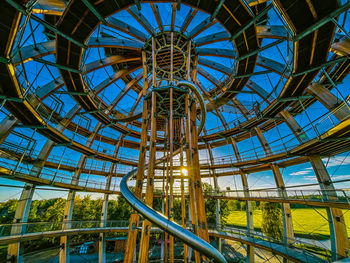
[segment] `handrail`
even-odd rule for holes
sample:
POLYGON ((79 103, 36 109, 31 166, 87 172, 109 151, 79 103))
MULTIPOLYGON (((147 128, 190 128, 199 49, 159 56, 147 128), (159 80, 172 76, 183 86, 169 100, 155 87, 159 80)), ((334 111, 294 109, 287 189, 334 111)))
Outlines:
MULTIPOLYGON (((99 221, 83 221, 51 222, 33 222, 25 223, 3 224, 0 225, 0 242, 5 244, 7 239, 10 240, 13 238, 24 238, 28 237, 33 240, 43 234, 52 235, 52 234, 59 235, 66 235, 70 230, 70 234, 75 232, 80 233, 91 230, 98 232, 105 229, 112 230, 112 229, 124 231, 128 229, 129 221, 123 220, 103 220, 99 221), (62 226, 69 225, 69 231, 62 226), (13 229, 18 230, 14 233, 13 229)), ((287 255, 289 254, 286 248, 290 248, 303 254, 307 257, 315 257, 315 255, 311 252, 298 246, 299 245, 305 245, 314 246, 316 244, 289 237, 286 243, 280 240, 277 240, 266 236, 260 232, 246 230, 230 226, 224 227, 220 225, 208 225, 211 234, 215 231, 220 231, 224 232, 228 235, 234 235, 238 238, 244 240, 248 238, 254 239, 254 243, 260 243, 255 241, 267 241, 266 246, 268 248, 277 249, 272 245, 275 244, 281 245, 285 249, 278 251, 287 255)), ((316 245, 318 247, 330 253, 334 253, 324 246, 316 245)), ((152 227, 152 231, 159 231, 160 229, 152 227)))
MULTIPOLYGON (((235 162, 240 162, 258 159, 279 154, 287 153, 291 150, 301 145, 302 145, 298 140, 293 134, 287 134, 281 138, 282 140, 288 138, 288 140, 281 144, 273 145, 276 142, 280 141, 280 139, 270 142, 271 153, 266 153, 262 146, 257 147, 250 149, 246 151, 240 152, 240 160, 236 160, 235 155, 218 156, 214 158, 214 164, 231 164, 235 162)), ((309 138, 308 142, 309 141, 325 133, 329 129, 325 130, 323 129, 323 125, 326 121, 330 121, 330 125, 325 125, 332 128, 339 124, 339 122, 336 118, 334 121, 331 117, 335 115, 333 114, 337 111, 346 104, 342 104, 336 109, 330 112, 325 113, 314 120, 312 124, 310 123, 303 127, 302 128, 304 132, 308 134, 309 138), (310 132, 313 132, 312 136, 311 137, 310 132)), ((111 156, 112 154, 112 149, 106 149, 99 145, 93 144, 92 147, 94 149, 99 153, 104 150, 104 154, 111 156)), ((81 140, 86 143, 87 138, 79 134, 75 134, 75 138, 81 140)), ((128 161, 133 161, 136 163, 138 161, 131 156, 127 158, 123 154, 123 158, 119 158, 128 161)), ((190 85, 187 87, 190 87, 191 82, 182 81, 177 85, 190 85)), ((36 156, 39 154, 34 150, 32 150, 32 156, 36 156)), ((2 147, 11 149, 11 144, 8 148, 2 143, 2 147)), ((200 163, 207 161, 208 164, 210 162, 202 159, 200 163)), ((74 133, 74 132, 66 130, 66 133, 74 133)), ((5 141, 10 144, 13 143, 5 141)), ((57 158, 60 160, 62 158, 57 158)), ((48 158, 52 158, 51 156, 48 158)))
POLYGON ((226 259, 223 256, 220 252, 208 243, 191 232, 183 228, 176 223, 169 220, 168 218, 154 210, 135 197, 128 187, 127 182, 134 176, 137 171, 137 168, 123 177, 120 183, 121 192, 124 197, 131 206, 137 211, 150 221, 155 224, 163 230, 181 240, 188 245, 194 249, 202 253, 208 257, 214 259, 215 262, 222 263, 227 263, 226 259))
MULTIPOLYGON (((286 195, 281 196, 279 189, 253 189, 249 190, 249 197, 246 196, 244 190, 228 190, 222 189, 218 191, 205 191, 203 196, 211 198, 226 198, 238 200, 258 199, 262 201, 267 200, 276 200, 280 202, 288 201, 299 202, 297 201, 303 202, 307 205, 308 202, 314 202, 314 206, 317 202, 321 206, 333 206, 338 205, 345 207, 350 205, 350 190, 344 189, 325 190, 321 189, 291 190, 286 190, 286 195)), ((57 184, 55 183, 70 185, 77 187, 82 187, 87 190, 107 191, 120 194, 119 184, 111 184, 107 189, 108 185, 104 182, 91 179, 81 179, 78 181, 73 181, 71 175, 58 172, 51 169, 43 168, 40 174, 31 174, 31 169, 19 166, 16 172, 17 176, 22 174, 25 176, 32 176, 39 179, 49 180, 52 185, 57 184)), ((13 170, 14 164, 2 162, 0 158, 0 166, 6 169, 13 170)), ((174 195, 180 194, 180 192, 175 186, 174 191, 174 195)), ((164 194, 161 189, 155 188, 161 196, 164 194)), ((189 195, 188 194, 185 190, 185 195, 189 195)))

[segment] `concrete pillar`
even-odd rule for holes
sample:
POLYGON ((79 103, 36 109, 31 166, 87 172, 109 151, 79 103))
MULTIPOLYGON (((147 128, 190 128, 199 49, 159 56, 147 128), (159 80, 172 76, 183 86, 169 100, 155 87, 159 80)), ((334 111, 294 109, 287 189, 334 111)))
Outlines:
MULTIPOLYGON (((347 253, 349 249, 349 242, 347 234, 346 226, 343 214, 341 209, 335 208, 327 208, 327 212, 329 224, 330 231, 331 247, 332 252, 337 252, 332 254, 332 260, 337 260, 338 258, 347 257, 347 253)), ((325 199, 338 199, 335 190, 333 193, 334 186, 326 168, 322 160, 319 156, 310 156, 309 159, 315 173, 320 186, 321 190, 325 190, 323 193, 325 199)))
MULTIPOLYGON (((26 183, 19 200, 17 206, 13 223, 26 223, 28 219, 31 204, 33 195, 35 190, 35 185, 26 183)), ((12 263, 19 263, 24 261, 22 256, 20 243, 13 243, 8 245, 7 262, 12 263)), ((11 230, 11 235, 25 233, 27 227, 20 225, 18 226, 13 226, 11 230)))

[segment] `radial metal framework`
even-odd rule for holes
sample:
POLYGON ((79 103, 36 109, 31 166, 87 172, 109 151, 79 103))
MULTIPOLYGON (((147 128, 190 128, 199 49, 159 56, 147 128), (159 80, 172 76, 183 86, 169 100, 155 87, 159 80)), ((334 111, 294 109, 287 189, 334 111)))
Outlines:
MULTIPOLYGON (((131 262, 137 257, 139 262, 148 262, 150 233, 158 223, 145 216, 144 221, 137 212, 132 214, 128 228, 116 224, 108 227, 107 214, 108 201, 111 195, 121 195, 120 183, 122 178, 137 170, 129 182, 135 186, 134 196, 150 207, 155 197, 165 198, 163 214, 173 222, 173 199, 181 198, 182 229, 192 228, 193 233, 206 242, 211 238, 234 240, 244 244, 247 262, 254 262, 258 250, 269 251, 284 259, 299 262, 326 262, 348 257, 349 245, 346 225, 342 209, 350 209, 348 191, 335 187, 350 180, 333 181, 322 159, 350 151, 350 104, 347 86, 350 67, 350 24, 348 14, 350 2, 334 0, 261 1, 245 0, 190 1, 40 0, 35 1, 5 0, 0 11, 0 92, 2 120, 0 126, 0 174, 3 178, 24 182, 10 235, 0 237, 0 244, 8 244, 7 262, 23 262, 21 242, 47 236, 59 236, 61 245, 59 263, 69 262, 70 235, 83 231, 87 233, 99 233, 99 262, 106 262, 106 231, 127 232, 128 238, 124 262, 131 262), (41 184, 69 190, 61 232, 26 233, 26 225, 34 193, 41 184), (294 237, 291 203, 326 208, 331 245, 324 257, 300 248, 300 241, 294 237), (254 231, 252 201, 281 202, 283 225, 283 241, 269 240, 254 231), (101 221, 92 229, 74 228, 72 217, 75 195, 81 191, 104 194, 101 221), (246 230, 221 228, 219 215, 221 199, 246 201, 246 230), (310 162, 317 183, 311 185, 316 193, 309 194, 304 181, 298 185, 289 185, 280 169, 310 162), (272 189, 252 189, 252 175, 266 171, 272 172, 274 185, 272 189), (216 199, 216 227, 208 226, 204 206, 204 199, 216 199), (225 180, 232 182, 240 178, 240 187, 235 191, 225 188, 225 180), (213 192, 203 192, 201 180, 209 180, 213 185, 213 192), (184 206, 187 198, 191 207, 184 206)), ((173 262, 177 257, 174 248, 174 237, 162 226, 162 262, 173 262)), ((210 255, 197 246, 193 258, 196 263, 209 259, 210 255)), ((178 237, 184 242, 182 261, 191 261, 191 243, 178 237)))

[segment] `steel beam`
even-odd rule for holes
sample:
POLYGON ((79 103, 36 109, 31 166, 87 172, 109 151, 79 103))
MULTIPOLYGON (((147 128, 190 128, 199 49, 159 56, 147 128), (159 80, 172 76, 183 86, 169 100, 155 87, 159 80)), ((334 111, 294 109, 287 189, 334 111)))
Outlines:
POLYGON ((212 75, 202 68, 200 67, 198 67, 198 73, 204 77, 212 83, 217 87, 219 87, 221 84, 221 82, 212 75))
POLYGON ((36 91, 36 95, 41 99, 43 99, 50 95, 51 93, 64 86, 64 85, 63 81, 61 77, 59 77, 42 86, 37 87, 36 91))
POLYGON ((0 145, 5 141, 7 137, 12 131, 15 127, 17 123, 17 119, 13 116, 12 115, 8 115, 1 121, 0 126, 0 145))
POLYGON ((331 50, 335 53, 340 56, 343 56, 350 55, 350 39, 344 36, 339 40, 334 42, 331 47, 331 50))
POLYGON ((343 61, 347 60, 348 58, 347 56, 343 56, 343 57, 338 58, 328 61, 321 65, 311 68, 310 68, 306 70, 294 73, 291 74, 292 77, 296 77, 301 75, 306 74, 310 72, 316 71, 328 66, 336 64, 343 61))
POLYGON ((116 29, 120 31, 130 35, 142 41, 146 41, 148 37, 147 36, 146 34, 129 24, 121 20, 117 19, 113 17, 110 17, 106 19, 107 21, 107 25, 112 28, 116 29))
POLYGON ((94 5, 89 2, 89 0, 81 0, 86 6, 98 19, 102 24, 107 25, 107 21, 105 19, 100 13, 94 6, 94 5))
POLYGON ((210 18, 210 21, 213 21, 216 17, 223 5, 225 1, 226 0, 220 0, 220 1, 217 6, 213 13, 212 14, 210 18))

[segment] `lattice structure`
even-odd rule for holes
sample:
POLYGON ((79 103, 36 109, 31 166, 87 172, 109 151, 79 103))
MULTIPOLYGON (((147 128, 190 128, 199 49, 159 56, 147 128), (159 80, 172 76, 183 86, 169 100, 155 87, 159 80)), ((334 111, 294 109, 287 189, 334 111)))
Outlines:
MULTIPOLYGON (((348 258, 349 244, 344 210, 349 209, 348 176, 338 173, 340 179, 330 173, 336 173, 324 158, 341 158, 350 151, 350 104, 349 100, 350 42, 349 1, 345 0, 258 0, 200 0, 165 1, 113 0, 3 0, 0 11, 0 176, 9 182, 7 186, 22 188, 12 224, 0 226, 0 244, 7 245, 6 262, 23 262, 23 243, 45 237, 60 237, 59 263, 70 262, 70 236, 79 233, 98 233, 99 262, 106 262, 106 239, 109 231, 124 233, 128 237, 124 262, 146 262, 150 260, 151 231, 161 236, 161 254, 156 260, 163 262, 206 262, 212 260, 223 263, 234 257, 250 262, 259 261, 263 252, 277 260, 289 260, 297 262, 326 262, 348 258), (27 223, 32 201, 42 185, 69 190, 62 224, 27 223), (317 243, 304 243, 294 234, 293 208, 296 204, 324 209, 330 240, 330 247, 322 247, 317 243), (283 228, 281 240, 272 239, 254 229, 254 202, 279 203, 283 228), (75 197, 80 192, 104 194, 100 222, 72 222, 75 197), (220 200, 237 200, 245 204, 245 229, 223 226, 220 211, 220 200), (134 210, 128 223, 108 219, 108 202, 112 195, 124 196, 134 210), (208 224, 204 200, 215 200, 215 225, 208 224), (181 199, 181 223, 174 223, 174 199, 181 199), (155 211, 152 207, 154 198, 162 199, 163 211, 155 211), (243 254, 229 244, 228 240, 242 243, 243 254), (215 239, 216 249, 209 244, 215 239)), ((312 238, 311 230, 303 236, 312 238)))

